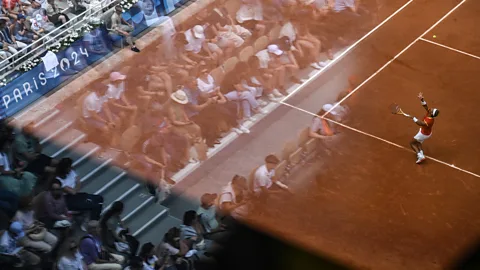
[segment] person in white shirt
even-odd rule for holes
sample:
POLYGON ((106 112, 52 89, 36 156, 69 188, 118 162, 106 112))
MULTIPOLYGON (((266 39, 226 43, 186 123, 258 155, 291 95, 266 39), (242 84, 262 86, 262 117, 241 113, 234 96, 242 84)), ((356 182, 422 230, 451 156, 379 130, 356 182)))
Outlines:
POLYGON ((282 183, 277 179, 275 177, 275 168, 281 161, 274 155, 268 155, 265 159, 265 164, 261 166, 254 170, 250 180, 252 190, 254 194, 258 196, 262 194, 266 194, 274 192, 279 190, 278 187, 282 190, 288 190, 288 186, 282 183))
MULTIPOLYGON (((80 192, 81 186, 80 179, 77 174, 72 168, 72 159, 68 158, 62 158, 58 164, 56 170, 56 180, 60 181, 61 187, 64 191, 66 204, 68 209, 74 211, 90 212, 90 220, 99 220, 103 205, 104 200, 102 196, 80 192)), ((85 220, 84 224, 82 224, 82 230, 86 231, 85 227, 88 220, 85 220)))
POLYGON ((223 215, 230 215, 235 218, 239 216, 243 216, 247 202, 246 198, 248 191, 248 187, 247 180, 244 176, 235 175, 231 181, 223 188, 218 198, 218 208, 219 212, 223 215))
POLYGON ((262 36, 265 32, 266 26, 262 22, 264 18, 263 13, 263 8, 262 3, 258 0, 242 0, 243 4, 240 7, 236 14, 236 21, 241 24, 245 28, 256 34, 256 36, 262 36))
POLYGON ((207 60, 219 62, 223 59, 223 51, 215 44, 211 42, 207 42, 204 31, 205 31, 204 27, 200 25, 195 25, 193 28, 186 31, 184 33, 187 42, 188 42, 185 46, 185 51, 190 52, 189 56, 198 60, 207 60))
POLYGON ((68 250, 66 250, 64 254, 59 260, 57 264, 57 266, 58 270, 86 270, 88 269, 86 265, 83 260, 83 257, 78 250, 78 246, 77 242, 73 239, 70 239, 69 242, 68 250))
POLYGON ((137 106, 133 105, 127 98, 125 94, 125 82, 126 76, 118 72, 112 72, 110 75, 110 84, 107 85, 107 89, 106 96, 109 102, 109 107, 114 114, 119 116, 120 119, 124 119, 128 116, 129 119, 128 126, 133 126, 137 115, 137 106))
POLYGON ((106 91, 106 86, 101 83, 96 83, 94 86, 94 90, 90 94, 86 96, 83 102, 83 106, 82 110, 83 118, 87 125, 88 125, 95 129, 100 131, 103 136, 108 140, 111 145, 116 145, 118 135, 113 132, 120 127, 120 121, 121 119, 110 111, 107 101, 107 97, 104 96, 106 91))

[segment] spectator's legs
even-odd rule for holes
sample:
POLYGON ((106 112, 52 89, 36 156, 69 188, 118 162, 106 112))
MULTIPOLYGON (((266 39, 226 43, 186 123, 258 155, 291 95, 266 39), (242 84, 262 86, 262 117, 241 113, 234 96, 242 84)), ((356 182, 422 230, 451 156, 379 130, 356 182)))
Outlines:
POLYGON ((126 239, 129 245, 131 253, 131 256, 136 256, 139 246, 139 241, 134 237, 130 235, 126 235, 126 239))
POLYGON ((41 262, 41 261, 40 257, 31 252, 30 252, 26 250, 21 250, 19 253, 20 258, 26 262, 24 263, 28 266, 35 266, 40 264, 41 262))
MULTIPOLYGON (((99 264, 93 263, 87 266, 88 270, 122 270, 122 266, 119 264, 113 263, 109 263, 99 264)), ((113 253, 112 256, 114 255, 113 253)))
POLYGON ((52 251, 53 247, 47 243, 43 241, 33 241, 28 238, 29 237, 25 237, 20 240, 21 245, 36 252, 43 253, 48 253, 52 251))

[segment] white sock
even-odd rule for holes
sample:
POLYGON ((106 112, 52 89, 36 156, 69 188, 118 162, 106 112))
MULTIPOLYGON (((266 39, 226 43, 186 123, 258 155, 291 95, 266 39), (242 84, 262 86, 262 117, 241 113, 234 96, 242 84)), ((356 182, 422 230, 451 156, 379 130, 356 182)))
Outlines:
POLYGON ((424 155, 423 150, 421 150, 420 153, 422 156, 424 155))

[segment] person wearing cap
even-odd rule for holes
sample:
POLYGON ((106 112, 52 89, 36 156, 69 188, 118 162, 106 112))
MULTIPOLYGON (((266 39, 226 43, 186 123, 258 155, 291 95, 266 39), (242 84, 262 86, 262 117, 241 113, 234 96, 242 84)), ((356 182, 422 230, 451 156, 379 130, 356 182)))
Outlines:
POLYGON ((0 254, 4 254, 16 257, 21 260, 20 265, 14 265, 17 267, 22 267, 35 266, 40 265, 41 261, 40 257, 33 253, 25 249, 19 244, 24 237, 26 236, 21 223, 16 221, 11 223, 9 229, 3 233, 0 237, 0 254))
POLYGON ((40 37, 32 32, 32 31, 28 30, 25 24, 26 17, 22 14, 18 14, 16 22, 9 27, 11 31, 15 37, 15 39, 19 41, 27 44, 31 44, 34 40, 36 40, 40 37))
POLYGON ((79 249, 84 261, 87 266, 88 270, 122 270, 122 265, 125 261, 125 258, 122 256, 117 254, 111 253, 105 250, 101 241, 100 233, 100 229, 99 222, 95 220, 89 220, 87 228, 87 235, 83 237, 80 241, 79 249))
POLYGON ((132 32, 134 31, 134 27, 126 21, 123 19, 122 14, 123 9, 120 5, 116 5, 118 6, 115 6, 115 12, 112 14, 111 19, 111 28, 115 33, 124 37, 125 37, 126 42, 130 45, 130 49, 135 52, 140 52, 140 50, 136 47, 132 37, 132 32))
MULTIPOLYGON (((292 44, 291 40, 288 37, 284 36, 273 43, 283 52, 280 56, 276 57, 277 62, 273 62, 280 67, 283 67, 285 71, 289 73, 291 81, 299 84, 304 82, 295 75, 300 69, 299 65, 293 52, 297 50, 292 44)), ((278 75, 283 76, 284 75, 278 75)))
POLYGON ((255 78, 257 82, 252 81, 255 85, 259 84, 264 87, 264 92, 269 100, 273 102, 278 102, 278 98, 282 98, 285 96, 278 91, 279 84, 279 80, 277 75, 272 70, 268 69, 268 63, 265 68, 264 62, 262 62, 260 58, 269 60, 268 52, 264 49, 265 55, 262 51, 258 52, 261 54, 254 55, 249 58, 247 62, 250 70, 257 75, 255 78))
POLYGON ((188 42, 185 46, 185 51, 189 52, 188 56, 196 60, 201 60, 219 62, 223 56, 223 52, 216 44, 206 41, 205 33, 204 27, 200 25, 195 25, 194 27, 184 32, 185 37, 187 42, 188 42))
POLYGON ((172 132, 177 135, 183 137, 188 141, 188 145, 185 150, 184 157, 184 162, 192 163, 196 161, 190 158, 190 150, 191 146, 200 140, 201 136, 201 130, 199 126, 191 120, 186 113, 185 109, 185 105, 189 102, 187 96, 183 90, 178 90, 171 94, 171 100, 170 104, 167 109, 168 113, 168 117, 172 125, 172 132))
POLYGON ((118 135, 120 134, 115 134, 115 131, 119 128, 121 123, 121 119, 116 115, 111 112, 107 102, 107 97, 105 97, 106 90, 106 86, 98 81, 93 84, 93 91, 85 97, 83 103, 82 114, 83 118, 87 125, 91 127, 96 130, 99 130, 105 139, 108 141, 109 145, 115 146, 118 140, 118 135))
POLYGON ((220 225, 217 219, 217 214, 215 204, 216 199, 217 200, 218 194, 214 194, 206 193, 201 196, 200 202, 201 202, 200 206, 196 211, 199 218, 199 221, 203 228, 206 233, 210 233, 215 231, 219 229, 220 225))
POLYGON ((258 167, 254 170, 250 176, 250 183, 251 189, 256 196, 267 194, 281 190, 288 190, 288 186, 280 182, 275 176, 275 170, 276 166, 281 162, 275 155, 268 155, 265 159, 265 164, 258 167))
MULTIPOLYGON (((330 104, 325 104, 319 112, 314 117, 310 126, 309 136, 312 138, 322 139, 326 136, 332 136, 336 134, 337 132, 335 128, 326 120, 322 118, 321 117, 334 106, 330 104)), ((330 114, 335 117, 337 115, 337 111, 334 110, 330 112, 330 114)))
POLYGON ((128 126, 133 126, 137 116, 137 106, 133 105, 127 98, 125 94, 125 82, 126 76, 118 72, 112 72, 110 75, 110 82, 107 86, 106 97, 108 97, 109 103, 109 107, 114 114, 120 116, 118 117, 122 119, 129 118, 128 126))

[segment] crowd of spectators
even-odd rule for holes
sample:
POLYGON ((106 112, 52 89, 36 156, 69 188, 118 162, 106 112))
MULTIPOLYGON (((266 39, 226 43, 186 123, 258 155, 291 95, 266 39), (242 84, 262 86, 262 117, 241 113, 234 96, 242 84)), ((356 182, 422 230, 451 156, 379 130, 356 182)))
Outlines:
MULTIPOLYGON (((205 160, 208 149, 216 146, 231 131, 241 134, 251 133, 245 123, 254 121, 267 112, 265 108, 270 102, 277 102, 287 95, 287 86, 304 82, 298 75, 298 71, 306 67, 321 69, 332 59, 334 53, 353 41, 368 14, 359 1, 353 0, 319 1, 288 1, 232 0, 228 1, 217 1, 177 27, 170 23, 167 27, 162 28, 165 32, 160 43, 154 48, 145 49, 129 63, 125 63, 122 72, 113 72, 108 79, 100 78, 88 87, 91 92, 81 97, 77 104, 81 104, 81 116, 79 120, 87 134, 103 134, 99 144, 121 149, 126 139, 123 135, 134 127, 140 131, 138 142, 129 150, 132 161, 131 167, 136 167, 152 180, 155 186, 169 186, 169 176, 190 164, 205 160), (327 57, 323 62, 321 56, 322 51, 327 57)), ((154 187, 150 191, 155 194, 154 187)))

